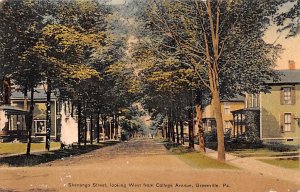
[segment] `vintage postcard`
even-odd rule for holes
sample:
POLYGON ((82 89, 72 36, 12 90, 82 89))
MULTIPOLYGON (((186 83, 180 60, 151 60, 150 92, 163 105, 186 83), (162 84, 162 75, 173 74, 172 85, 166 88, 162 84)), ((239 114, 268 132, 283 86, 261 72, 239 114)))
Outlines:
POLYGON ((0 192, 54 191, 89 192, 300 192, 300 34, 300 0, 55 0, 0 0, 0 192))

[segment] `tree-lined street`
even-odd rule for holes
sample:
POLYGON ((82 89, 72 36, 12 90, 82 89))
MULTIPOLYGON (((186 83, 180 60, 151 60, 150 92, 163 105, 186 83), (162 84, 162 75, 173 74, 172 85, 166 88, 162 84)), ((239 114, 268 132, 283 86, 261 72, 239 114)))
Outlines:
POLYGON ((238 191, 300 191, 296 170, 286 170, 247 158, 226 155, 228 151, 239 154, 239 149, 259 149, 270 152, 266 158, 283 151, 289 153, 283 161, 298 162, 299 136, 297 146, 296 112, 285 111, 281 114, 264 112, 261 97, 273 91, 278 93, 278 107, 296 107, 298 85, 295 61, 289 60, 292 81, 281 82, 283 74, 276 70, 277 61, 284 49, 281 44, 267 42, 264 38, 271 27, 277 26, 280 37, 284 30, 286 39, 298 36, 300 29, 299 0, 130 0, 122 4, 98 0, 59 0, 55 1, 33 0, 0 0, 0 178, 0 191, 183 191, 238 191), (267 130, 272 133, 264 139, 261 124, 263 111, 267 116, 267 130), (240 103, 241 107, 234 103, 231 108, 230 100, 240 103), (266 174, 267 170, 280 176, 266 174), (13 150, 21 145, 23 150, 13 150), (199 147, 199 152, 194 151, 195 146, 199 147))

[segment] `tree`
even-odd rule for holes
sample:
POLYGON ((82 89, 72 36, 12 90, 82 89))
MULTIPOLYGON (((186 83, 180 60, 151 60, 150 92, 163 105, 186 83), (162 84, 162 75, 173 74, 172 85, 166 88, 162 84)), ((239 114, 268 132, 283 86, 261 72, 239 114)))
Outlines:
POLYGON ((30 91, 31 98, 30 105, 29 114, 27 118, 26 124, 28 132, 27 155, 30 155, 31 138, 34 104, 34 89, 42 79, 41 72, 41 68, 38 63, 38 58, 33 54, 29 54, 30 53, 41 34, 42 22, 42 17, 38 14, 39 6, 36 2, 22 1, 2 1, 0 9, 0 20, 1 24, 0 29, 0 38, 1 49, 0 51, 1 55, 0 59, 1 67, 1 76, 7 76, 14 80, 14 83, 20 86, 20 90, 24 93, 24 106, 27 111, 27 91, 30 91), (23 56, 27 54, 27 56, 23 56))
POLYGON ((209 91, 212 98, 212 104, 216 114, 218 143, 218 159, 224 162, 225 158, 223 125, 220 98, 230 97, 245 92, 252 92, 267 91, 268 87, 264 83, 264 81, 276 77, 276 73, 271 69, 274 65, 277 52, 276 46, 266 44, 262 38, 269 22, 268 16, 272 14, 271 7, 272 2, 266 1, 227 1, 223 0, 205 1, 196 0, 184 1, 154 0, 149 3, 147 7, 148 16, 145 28, 151 28, 153 36, 160 35, 170 38, 176 43, 173 49, 177 50, 183 57, 182 61, 189 64, 195 71, 202 85, 206 86, 209 91))
POLYGON ((89 66, 91 57, 91 55, 98 51, 99 52, 104 45, 105 34, 103 25, 105 25, 104 18, 105 17, 104 6, 95 1, 88 1, 84 3, 80 1, 64 1, 64 2, 48 4, 52 10, 50 19, 45 20, 46 25, 42 30, 42 34, 33 51, 39 58, 44 70, 44 74, 47 85, 47 98, 46 149, 50 149, 51 114, 50 107, 50 98, 52 90, 58 89, 61 91, 65 91, 65 87, 70 87, 66 89, 69 89, 72 87, 76 87, 81 80, 87 79, 93 76, 99 76, 98 72, 91 66, 89 66))
MULTIPOLYGON (((281 26, 281 30, 289 30, 287 37, 292 37, 300 33, 300 1, 298 0, 294 0, 290 1, 284 0, 277 4, 282 5, 285 3, 294 3, 294 4, 291 9, 285 12, 280 13, 275 17, 275 21, 277 25, 281 26)), ((279 5, 278 8, 280 7, 279 5)))
MULTIPOLYGON (((46 149, 50 149, 51 116, 50 99, 53 90, 60 90, 61 96, 75 94, 76 86, 83 80, 93 77, 99 77, 99 74, 90 64, 91 55, 98 51, 99 52, 104 45, 104 41, 105 35, 103 31, 105 26, 105 17, 108 12, 104 6, 96 1, 83 2, 79 1, 50 2, 40 1, 4 1, 1 5, 1 35, 1 55, 2 73, 13 78, 16 84, 20 85, 21 89, 24 93, 26 98, 28 89, 32 92, 30 113, 31 121, 33 116, 33 93, 34 89, 39 83, 43 82, 47 84, 47 88, 46 92, 47 96, 46 133, 46 149), (64 91, 68 91, 68 93, 61 93, 64 91)), ((32 125, 28 123, 29 129, 32 125)))
MULTIPOLYGON (((141 39, 135 46, 133 56, 133 62, 137 64, 140 71, 140 85, 143 98, 142 103, 147 110, 152 113, 154 119, 159 113, 168 120, 166 134, 162 133, 170 140, 175 141, 175 134, 174 125, 176 125, 177 141, 179 144, 179 133, 178 124, 183 125, 182 121, 186 119, 189 121, 189 141, 190 147, 194 147, 193 143, 194 139, 193 105, 195 98, 193 92, 197 89, 203 88, 203 92, 205 88, 199 84, 194 70, 188 67, 182 62, 182 56, 173 49, 171 48, 172 42, 169 37, 164 39, 156 36, 152 38, 150 42, 147 38, 139 38, 141 39), (168 44, 168 47, 163 46, 168 44)), ((183 134, 181 134, 181 139, 183 143, 183 134)), ((183 133, 183 126, 180 132, 183 133)))

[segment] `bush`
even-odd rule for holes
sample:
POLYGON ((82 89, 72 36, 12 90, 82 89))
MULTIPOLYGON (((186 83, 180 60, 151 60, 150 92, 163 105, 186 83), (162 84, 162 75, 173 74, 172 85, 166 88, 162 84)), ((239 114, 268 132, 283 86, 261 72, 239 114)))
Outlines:
POLYGON ((270 150, 274 151, 283 152, 296 151, 298 150, 298 146, 293 146, 284 144, 280 142, 269 142, 271 143, 264 144, 264 147, 268 148, 270 150))
POLYGON ((211 132, 208 132, 204 133, 205 142, 217 142, 217 130, 216 129, 212 129, 211 132))

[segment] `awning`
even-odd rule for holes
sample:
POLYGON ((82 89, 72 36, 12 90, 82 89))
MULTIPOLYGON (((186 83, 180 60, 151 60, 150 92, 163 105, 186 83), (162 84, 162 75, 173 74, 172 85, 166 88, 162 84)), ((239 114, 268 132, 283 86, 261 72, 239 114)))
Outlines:
POLYGON ((8 115, 27 115, 29 112, 21 108, 20 108, 13 106, 3 105, 5 106, 0 106, 0 110, 6 111, 4 112, 8 115))

